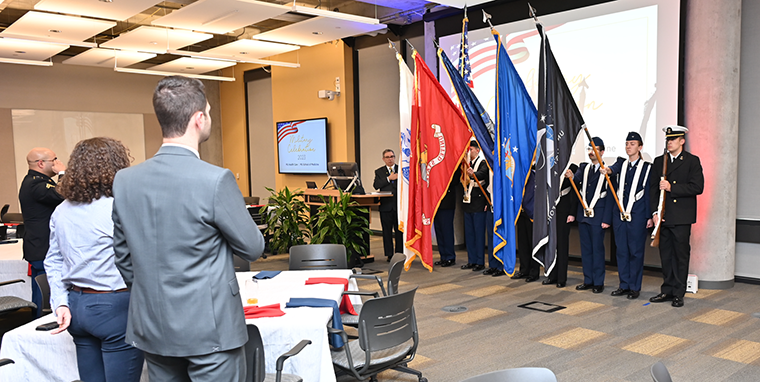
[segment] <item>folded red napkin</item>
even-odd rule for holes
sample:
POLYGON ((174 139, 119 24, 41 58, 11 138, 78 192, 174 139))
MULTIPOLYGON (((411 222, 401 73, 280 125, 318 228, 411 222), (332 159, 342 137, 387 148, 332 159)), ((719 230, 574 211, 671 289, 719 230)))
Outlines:
POLYGON ((271 304, 273 305, 261 306, 244 306, 245 319, 250 319, 268 317, 278 317, 286 314, 280 309, 280 304, 271 304))
MULTIPOLYGON (((341 278, 335 277, 313 277, 306 280, 305 285, 322 284, 327 284, 344 285, 344 291, 348 291, 348 279, 341 278)), ((355 311, 353 306, 350 300, 348 295, 343 295, 339 308, 341 314, 345 314, 358 315, 355 311)))

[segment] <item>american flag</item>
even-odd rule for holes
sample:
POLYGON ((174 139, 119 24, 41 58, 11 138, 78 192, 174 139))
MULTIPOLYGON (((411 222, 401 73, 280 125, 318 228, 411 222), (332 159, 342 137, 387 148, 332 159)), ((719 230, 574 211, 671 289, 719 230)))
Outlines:
POLYGON ((470 58, 468 54, 468 39, 467 35, 468 27, 468 19, 466 16, 463 20, 463 29, 461 37, 459 57, 458 64, 457 66, 459 70, 460 74, 464 81, 470 88, 474 87, 472 74, 471 67, 470 58))
POLYGON ((287 136, 293 134, 298 133, 297 125, 304 123, 306 121, 293 121, 295 122, 290 122, 278 124, 277 130, 278 144, 287 136))

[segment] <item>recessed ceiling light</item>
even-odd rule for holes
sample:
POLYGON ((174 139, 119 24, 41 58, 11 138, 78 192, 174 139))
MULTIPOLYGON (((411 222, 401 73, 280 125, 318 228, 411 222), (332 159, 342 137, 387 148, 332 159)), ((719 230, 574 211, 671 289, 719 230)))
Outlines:
POLYGON ((112 3, 113 0, 98 0, 101 2, 108 3, 112 3))
POLYGON ((244 55, 248 54, 248 52, 242 51, 243 52, 239 52, 239 54, 244 55))
POLYGON ((316 32, 312 32, 312 34, 317 35, 322 35, 323 33, 324 32, 314 31, 316 32))
POLYGON ((61 30, 51 29, 50 28, 49 32, 54 33, 61 33, 61 30))
POLYGON ((159 43, 155 41, 150 41, 150 44, 155 45, 156 45, 159 43))
POLYGON ((191 70, 195 69, 194 68, 194 67, 189 66, 187 67, 186 68, 186 69, 191 70))

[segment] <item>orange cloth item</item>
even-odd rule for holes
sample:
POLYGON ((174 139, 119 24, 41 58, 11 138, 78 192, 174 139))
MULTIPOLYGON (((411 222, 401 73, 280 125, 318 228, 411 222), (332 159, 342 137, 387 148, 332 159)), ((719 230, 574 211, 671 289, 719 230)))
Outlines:
POLYGON ((278 317, 286 314, 280 309, 280 304, 271 304, 273 305, 261 306, 244 306, 245 319, 250 319, 268 317, 278 317))
MULTIPOLYGON (((335 277, 313 277, 306 280, 305 285, 323 284, 327 284, 344 285, 344 291, 348 291, 348 279, 341 278, 335 277)), ((340 303, 339 308, 341 314, 345 314, 358 315, 355 311, 353 306, 350 300, 348 295, 343 295, 340 303)))

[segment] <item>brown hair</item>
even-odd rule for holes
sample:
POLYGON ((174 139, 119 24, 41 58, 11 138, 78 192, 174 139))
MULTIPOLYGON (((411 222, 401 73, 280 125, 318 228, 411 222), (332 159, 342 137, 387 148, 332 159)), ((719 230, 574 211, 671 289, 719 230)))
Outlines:
POLYGON ((162 130, 162 134, 164 138, 174 138, 183 136, 186 132, 188 124, 192 116, 197 112, 205 113, 207 104, 207 100, 205 94, 205 88, 202 82, 196 79, 179 76, 170 76, 162 79, 158 84, 154 92, 153 99, 153 104, 156 115, 162 130))
POLYGON ((58 192, 67 199, 71 201, 89 203, 104 196, 113 197, 112 188, 113 182, 116 172, 130 166, 130 157, 127 149, 120 141, 105 137, 97 137, 81 141, 76 145, 71 155, 66 172, 57 188, 58 192))

